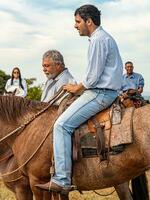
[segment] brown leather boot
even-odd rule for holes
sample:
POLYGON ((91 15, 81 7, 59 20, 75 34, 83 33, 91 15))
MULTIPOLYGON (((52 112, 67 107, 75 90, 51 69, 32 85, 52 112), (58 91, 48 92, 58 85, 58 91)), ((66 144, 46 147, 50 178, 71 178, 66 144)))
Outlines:
POLYGON ((71 187, 63 187, 55 183, 50 181, 50 182, 43 184, 38 184, 34 186, 41 188, 40 189, 51 191, 58 192, 69 192, 71 189, 71 187))

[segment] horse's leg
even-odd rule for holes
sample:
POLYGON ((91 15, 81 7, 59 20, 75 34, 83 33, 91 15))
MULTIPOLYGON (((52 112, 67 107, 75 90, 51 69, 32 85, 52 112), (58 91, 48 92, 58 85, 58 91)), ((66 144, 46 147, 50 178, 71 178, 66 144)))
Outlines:
POLYGON ((30 188, 27 189, 29 190, 23 190, 20 188, 19 187, 16 191, 15 196, 17 200, 33 200, 33 194, 30 188))
MULTIPOLYGON (((27 178, 28 177, 22 176, 23 177, 15 181, 8 182, 6 179, 7 178, 3 178, 4 185, 10 190, 13 192, 17 200, 33 200, 33 194, 30 187, 29 182, 27 178)), ((5 168, 6 166, 5 171, 8 172, 13 170, 13 169, 10 162, 8 164, 6 161, 5 168), (8 167, 10 164, 10 168, 8 171, 8 167)), ((12 177, 15 178, 15 177, 16 176, 12 177)))
POLYGON ((60 195, 60 199, 63 200, 69 200, 69 194, 67 195, 60 195))
POLYGON ((52 200, 63 200, 60 198, 60 194, 58 193, 52 192, 52 200))
MULTIPOLYGON (((34 195, 35 200, 43 200, 44 199, 45 200, 47 198, 49 198, 45 196, 48 196, 43 193, 46 193, 42 190, 34 188, 32 188, 32 191, 34 195)), ((49 199, 51 200, 50 196, 49 199)))
POLYGON ((28 180, 26 177, 22 177, 24 178, 17 180, 19 181, 9 182, 4 182, 5 186, 14 193, 15 196, 17 200, 33 200, 33 194, 30 187, 28 180))
POLYGON ((115 189, 118 195, 120 200, 133 200, 131 192, 129 187, 129 183, 127 182, 116 186, 115 185, 115 189))
POLYGON ((44 191, 43 189, 43 200, 53 200, 52 195, 52 193, 47 191, 44 191))
POLYGON ((69 195, 67 194, 61 194, 53 192, 52 193, 52 200, 69 200, 69 195))
POLYGON ((146 179, 146 174, 144 173, 139 176, 131 180, 132 190, 133 196, 133 200, 149 200, 148 184, 147 177, 146 179))
POLYGON ((48 191, 44 192, 43 200, 69 200, 69 195, 67 194, 61 194, 54 192, 46 192, 48 191))
POLYGON ((21 187, 18 186, 15 191, 16 199, 21 200, 33 200, 33 194, 29 186, 21 187))
MULTIPOLYGON (((29 174, 28 173, 30 184, 31 190, 32 190, 35 200, 45 200, 46 198, 45 191, 37 188, 35 185, 36 185, 38 181, 35 180, 37 179, 33 176, 29 174)), ((50 196, 49 199, 47 196, 47 199, 51 200, 50 196)))
POLYGON ((56 199, 54 199, 52 194, 51 192, 40 189, 37 187, 36 188, 36 184, 40 182, 40 181, 35 178, 37 177, 35 177, 30 174, 29 173, 30 180, 30 184, 32 191, 34 195, 35 200, 62 200, 58 198, 56 199))

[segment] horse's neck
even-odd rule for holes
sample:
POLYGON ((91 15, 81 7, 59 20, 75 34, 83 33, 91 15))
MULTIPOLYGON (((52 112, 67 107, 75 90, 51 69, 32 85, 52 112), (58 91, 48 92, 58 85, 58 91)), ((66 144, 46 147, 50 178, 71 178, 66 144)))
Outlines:
POLYGON ((32 112, 28 112, 22 116, 17 120, 18 124, 18 125, 22 125, 28 122, 30 123, 31 119, 35 117, 36 113, 32 112))
POLYGON ((28 123, 26 122, 30 122, 30 121, 35 114, 32 112, 28 112, 28 113, 24 115, 13 121, 13 120, 8 122, 6 121, 1 121, 0 119, 0 124, 2 124, 1 128, 0 139, 0 140, 3 139, 3 140, 2 142, 8 141, 6 142, 10 145, 8 146, 12 146, 12 145, 18 134, 19 132, 20 134, 21 127, 22 127, 26 124, 28 123), (10 137, 9 137, 5 139, 4 138, 8 136, 6 135, 9 135, 10 133, 10 137), (20 128, 19 131, 15 131, 19 128, 20 128))

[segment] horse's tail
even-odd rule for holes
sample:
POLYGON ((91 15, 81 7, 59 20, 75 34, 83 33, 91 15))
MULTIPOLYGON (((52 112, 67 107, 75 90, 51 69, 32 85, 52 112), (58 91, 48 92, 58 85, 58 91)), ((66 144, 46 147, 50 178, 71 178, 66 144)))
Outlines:
POLYGON ((132 189, 133 200, 149 200, 149 195, 148 186, 148 182, 146 176, 146 175, 144 172, 143 174, 133 179, 132 179, 131 183, 132 189))

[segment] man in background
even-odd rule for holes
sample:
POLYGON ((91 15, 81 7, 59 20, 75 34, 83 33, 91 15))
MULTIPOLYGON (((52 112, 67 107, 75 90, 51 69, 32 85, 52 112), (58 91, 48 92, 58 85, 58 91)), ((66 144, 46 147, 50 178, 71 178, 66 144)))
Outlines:
POLYGON ((142 75, 138 73, 133 72, 134 67, 132 62, 131 61, 127 61, 125 64, 125 68, 126 72, 123 76, 123 79, 120 94, 120 99, 122 103, 123 103, 125 107, 131 107, 133 106, 137 108, 142 106, 143 104, 144 106, 144 99, 141 95, 142 91, 143 93, 144 83, 144 79, 142 75))
POLYGON ((144 79, 142 75, 138 73, 133 72, 134 67, 132 62, 131 61, 127 61, 125 64, 125 68, 126 72, 123 76, 123 80, 121 88, 122 93, 128 92, 126 91, 133 89, 131 90, 136 90, 136 93, 137 91, 140 95, 143 91, 144 85, 144 79))

